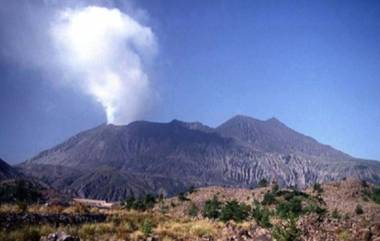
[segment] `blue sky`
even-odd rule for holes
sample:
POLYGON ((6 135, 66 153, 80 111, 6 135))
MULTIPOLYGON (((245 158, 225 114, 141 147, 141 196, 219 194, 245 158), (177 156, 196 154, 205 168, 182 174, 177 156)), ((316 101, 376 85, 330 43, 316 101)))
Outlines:
MULTIPOLYGON (((291 128, 315 138, 321 142, 329 144, 354 156, 380 160, 380 44, 380 3, 376 1, 197 1, 138 1, 134 2, 114 1, 112 5, 127 13, 132 5, 142 17, 136 17, 151 28, 157 38, 159 52, 149 67, 149 77, 157 97, 153 108, 142 117, 154 121, 169 121, 174 118, 189 121, 200 121, 213 127, 237 114, 243 114, 264 120, 275 116, 291 128)), ((44 149, 59 143, 72 135, 105 122, 106 118, 102 107, 95 101, 77 90, 53 83, 55 76, 26 61, 14 60, 8 46, 18 37, 18 33, 29 26, 19 16, 30 13, 30 8, 2 2, 1 20, 0 51, 0 157, 12 163, 24 160, 44 149)), ((38 54, 40 45, 25 44, 21 52, 27 52, 30 47, 38 54)), ((41 2, 38 7, 48 11, 50 7, 41 2)), ((91 2, 87 1, 82 4, 103 4, 99 1, 91 2)), ((28 5, 26 1, 20 1, 20 5, 28 5)))

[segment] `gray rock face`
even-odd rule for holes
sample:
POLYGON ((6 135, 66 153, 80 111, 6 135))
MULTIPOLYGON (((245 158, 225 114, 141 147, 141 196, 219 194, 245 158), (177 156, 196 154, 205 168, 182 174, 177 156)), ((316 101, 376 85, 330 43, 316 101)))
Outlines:
POLYGON ((223 185, 228 186, 249 187, 254 186, 263 178, 276 181, 283 186, 294 185, 303 186, 318 182, 341 179, 345 177, 352 176, 374 182, 380 182, 380 162, 356 159, 344 153, 322 144, 289 128, 276 119, 262 121, 238 115, 216 128, 208 127, 199 123, 188 123, 175 120, 168 123, 157 123, 141 121, 131 123, 125 126, 105 125, 80 133, 54 148, 44 151, 21 165, 20 169, 26 174, 41 178, 45 182, 68 193, 85 197, 112 200, 120 200, 130 194, 157 193, 175 194, 192 186, 223 185))

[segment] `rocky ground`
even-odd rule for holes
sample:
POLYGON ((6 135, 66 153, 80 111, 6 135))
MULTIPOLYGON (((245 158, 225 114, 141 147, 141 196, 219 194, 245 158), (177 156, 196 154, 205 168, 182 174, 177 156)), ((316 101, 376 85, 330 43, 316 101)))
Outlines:
POLYGON ((245 189, 214 187, 200 188, 173 198, 157 198, 153 207, 145 206, 143 211, 141 204, 124 208, 119 207, 110 210, 91 208, 76 205, 65 207, 38 205, 33 205, 22 211, 17 205, 2 205, 0 212, 1 227, 0 232, 0 240, 14 241, 29 240, 57 241, 61 240, 115 240, 213 240, 244 241, 251 240, 268 241, 272 240, 283 241, 380 241, 380 205, 376 203, 374 194, 377 189, 373 186, 364 182, 352 179, 343 181, 310 187, 302 192, 291 189, 279 189, 274 185, 252 189, 245 189), (211 205, 206 208, 213 200, 219 204, 217 210, 211 205), (70 219, 77 220, 71 223, 70 219))

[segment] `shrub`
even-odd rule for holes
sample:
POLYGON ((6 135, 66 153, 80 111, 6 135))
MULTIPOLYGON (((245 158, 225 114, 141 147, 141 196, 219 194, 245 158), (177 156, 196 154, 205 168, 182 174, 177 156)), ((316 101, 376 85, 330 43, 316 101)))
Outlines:
POLYGON ((15 241, 39 241, 41 237, 41 235, 38 229, 39 228, 26 226, 27 227, 25 227, 18 229, 5 233, 5 232, 0 235, 0 240, 15 241))
POLYGON ((358 215, 360 215, 364 213, 362 206, 359 204, 358 204, 355 209, 355 213, 358 215))
POLYGON ((327 211, 326 209, 318 205, 312 204, 310 204, 310 205, 305 208, 304 208, 302 212, 311 213, 315 213, 319 215, 322 215, 326 213, 327 211))
POLYGON ((149 209, 153 208, 156 202, 156 200, 155 196, 154 196, 151 194, 145 194, 143 201, 145 208, 145 209, 149 209))
POLYGON ((182 192, 178 194, 178 200, 181 201, 187 201, 191 200, 187 198, 185 193, 182 192))
POLYGON ((15 180, 17 181, 13 181, 1 183, 0 188, 0 203, 12 203, 16 201, 18 202, 33 203, 34 203, 44 199, 43 198, 42 194, 35 185, 30 182, 23 180, 15 180))
POLYGON ((132 209, 141 211, 145 211, 147 209, 152 209, 154 206, 156 202, 156 198, 153 195, 149 194, 144 195, 144 197, 142 198, 135 198, 133 194, 126 199, 126 200, 122 202, 122 206, 127 209, 129 210, 132 209))
POLYGON ((199 211, 197 206, 193 203, 192 202, 188 210, 188 215, 192 217, 197 217, 198 215, 198 211, 199 211))
POLYGON ((290 190, 292 191, 286 190, 281 190, 276 193, 277 196, 281 196, 287 201, 288 201, 295 197, 310 198, 308 194, 301 191, 295 190, 290 190))
POLYGON ((349 231, 345 230, 341 231, 338 235, 338 239, 344 241, 346 241, 350 239, 351 235, 349 231))
POLYGON ((286 224, 279 226, 281 225, 276 225, 273 230, 272 233, 273 238, 278 241, 296 241, 300 240, 301 231, 297 228, 296 221, 297 220, 293 217, 291 217, 286 224))
POLYGON ((265 193, 262 203, 264 205, 270 205, 276 203, 275 195, 273 193, 269 192, 268 192, 266 193, 265 193))
POLYGON ((158 202, 163 202, 164 200, 164 194, 162 193, 160 193, 158 197, 158 202))
POLYGON ((268 228, 272 226, 272 225, 270 222, 270 211, 257 202, 255 202, 252 211, 252 216, 261 227, 268 228))
POLYGON ((380 187, 374 187, 371 195, 371 199, 375 202, 379 204, 380 204, 380 187))
POLYGON ((272 193, 275 194, 279 191, 279 185, 276 183, 274 183, 272 187, 272 193))
POLYGON ((249 215, 250 207, 246 205, 243 203, 240 204, 235 200, 228 202, 222 207, 220 215, 220 219, 225 222, 231 220, 233 220, 237 222, 240 222, 246 219, 249 215))
POLYGON ((320 183, 314 183, 313 188, 313 192, 319 193, 319 194, 323 192, 323 189, 320 183))
POLYGON ((283 218, 287 218, 290 216, 294 216, 298 217, 302 212, 302 203, 301 199, 297 197, 293 197, 292 199, 288 201, 282 202, 276 207, 277 214, 281 217, 283 218))
POLYGON ((213 198, 206 201, 204 205, 203 212, 203 216, 209 218, 215 219, 219 217, 220 215, 221 204, 218 199, 217 196, 214 196, 213 198))
POLYGON ((160 213, 163 214, 167 213, 169 209, 169 207, 163 203, 160 203, 159 208, 160 213))
POLYGON ((28 207, 27 203, 23 201, 17 201, 16 203, 17 207, 20 212, 25 213, 27 211, 28 207))
POLYGON ((191 194, 195 192, 196 192, 196 190, 194 186, 193 185, 189 187, 188 193, 191 194))
POLYGON ((367 232, 366 232, 364 237, 364 241, 371 241, 374 237, 373 238, 374 235, 371 230, 371 228, 369 228, 367 232))
POLYGON ((130 209, 132 209, 136 200, 136 199, 133 194, 130 196, 128 196, 126 200, 122 202, 122 206, 129 210, 130 209))
POLYGON ((258 187, 267 187, 269 183, 267 179, 264 178, 262 179, 258 182, 258 187))
POLYGON ((337 209, 335 208, 332 213, 332 218, 336 219, 340 219, 341 216, 340 215, 337 209))
POLYGON ((211 224, 207 222, 203 222, 199 221, 201 222, 191 223, 189 233, 190 231, 190 236, 203 237, 211 237, 215 235, 216 233, 216 231, 212 224, 211 224))
POLYGON ((141 227, 141 231, 145 236, 149 236, 152 232, 153 228, 153 224, 151 220, 149 219, 145 219, 142 224, 141 227))

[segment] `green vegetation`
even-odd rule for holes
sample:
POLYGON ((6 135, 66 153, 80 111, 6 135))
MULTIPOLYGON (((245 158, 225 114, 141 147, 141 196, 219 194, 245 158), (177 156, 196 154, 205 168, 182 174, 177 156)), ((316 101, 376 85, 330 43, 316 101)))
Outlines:
POLYGON ((266 193, 265 193, 262 203, 264 205, 271 205, 276 203, 276 201, 275 194, 272 192, 268 192, 266 193))
POLYGON ((243 203, 239 203, 238 201, 234 200, 227 202, 224 204, 219 201, 216 195, 213 198, 206 201, 204 205, 203 212, 203 216, 212 219, 220 219, 220 220, 225 222, 231 220, 233 220, 237 222, 240 222, 247 219, 250 215, 251 208, 250 206, 243 203))
POLYGON ((373 201, 379 204, 380 204, 380 187, 374 187, 372 191, 371 198, 373 201))
POLYGON ((306 207, 303 209, 304 214, 305 213, 315 213, 321 216, 322 215, 324 215, 327 211, 326 209, 320 206, 313 203, 310 204, 306 207))
POLYGON ((225 222, 231 220, 233 220, 237 222, 240 222, 248 218, 251 207, 243 203, 240 204, 240 203, 235 200, 228 202, 222 207, 219 219, 225 222))
POLYGON ((276 208, 276 211, 279 217, 284 218, 288 218, 289 216, 293 216, 298 217, 302 212, 303 211, 302 206, 302 202, 300 198, 298 197, 294 197, 288 201, 285 201, 278 204, 276 208))
POLYGON ((149 219, 145 219, 142 224, 141 226, 141 230, 145 236, 149 236, 152 233, 153 225, 152 221, 149 219))
POLYGON ((191 200, 186 197, 186 193, 181 192, 181 193, 178 194, 178 200, 181 201, 188 201, 191 200))
POLYGON ((46 233, 42 233, 39 227, 31 227, 27 226, 19 229, 7 232, 6 231, 2 232, 0 232, 0 240, 15 241, 26 241, 24 240, 33 241, 39 241, 41 237, 41 236, 46 233))
POLYGON ((150 194, 146 194, 144 197, 140 198, 135 198, 133 194, 132 195, 128 197, 125 201, 123 201, 121 205, 125 208, 129 210, 133 209, 135 210, 144 211, 148 209, 152 209, 154 206, 156 202, 156 198, 152 195, 150 194))
POLYGON ((188 193, 191 194, 197 191, 193 185, 189 187, 188 193))
MULTIPOLYGON (((109 240, 112 236, 113 240, 142 240, 151 237, 157 237, 161 240, 192 240, 196 238, 212 237, 216 240, 223 235, 221 231, 225 226, 220 222, 215 222, 216 219, 225 222, 232 220, 231 224, 245 230, 253 225, 252 220, 256 221, 258 225, 271 231, 272 237, 278 241, 295 241, 300 240, 301 231, 296 226, 298 218, 309 213, 315 213, 319 215, 318 220, 327 212, 319 195, 309 195, 301 191, 281 189, 276 185, 272 185, 271 190, 265 193, 262 202, 254 201, 251 206, 237 200, 223 202, 218 199, 217 194, 205 202, 201 209, 193 201, 181 202, 187 199, 185 193, 181 194, 176 198, 165 200, 163 194, 156 197, 148 194, 142 197, 137 198, 133 195, 129 196, 122 204, 123 209, 114 209, 106 211, 109 215, 106 221, 98 223, 89 223, 74 225, 63 225, 56 227, 51 226, 49 233, 61 230, 69 234, 79 237, 83 240, 109 240), (187 217, 173 216, 184 207, 187 217), (153 208, 157 201, 157 209, 147 212, 143 212, 153 208), (180 209, 169 210, 171 204, 173 208, 179 205, 180 209), (201 219, 201 215, 209 219, 201 219)), ((33 227, 29 227, 9 232, 0 229, 0 240, 20 241, 25 240, 38 240, 43 235, 47 235, 46 231, 40 230, 33 227)), ((332 218, 339 219, 345 217, 335 209, 330 214, 332 218)), ((370 185, 367 193, 372 197, 379 195, 370 185)), ((363 209, 359 204, 354 211, 358 214, 363 213, 363 209)), ((24 203, 20 202, 20 208, 13 204, 14 208, 22 211, 24 203)), ((343 238, 347 234, 336 232, 343 238)), ((219 197, 224 199, 223 193, 219 193, 219 197)), ((88 209, 87 213, 93 213, 92 209, 88 209)), ((199 201, 197 196, 193 200, 199 201)), ((32 210, 29 205, 28 211, 32 210)))
POLYGON ((332 215, 331 213, 332 218, 336 219, 340 219, 341 217, 341 216, 336 208, 335 208, 332 213, 332 215))
POLYGON ((319 194, 323 192, 323 189, 320 183, 315 183, 313 186, 313 191, 319 194))
POLYGON ((272 226, 271 222, 270 221, 270 216, 271 214, 268 208, 264 207, 259 203, 257 202, 258 201, 254 202, 252 210, 252 216, 261 227, 268 228, 272 226))
POLYGON ((269 183, 267 179, 264 178, 259 181, 257 186, 260 187, 267 187, 269 183))
POLYGON ((274 183, 272 187, 272 193, 275 194, 279 191, 279 185, 276 183, 274 183))
POLYGON ((355 209, 355 213, 358 215, 360 215, 364 213, 364 211, 361 205, 359 204, 358 204, 355 209))
POLYGON ((350 240, 351 236, 350 232, 348 230, 344 230, 342 231, 337 235, 339 240, 345 241, 350 240))
POLYGON ((38 190, 36 186, 31 183, 24 180, 15 180, 17 181, 6 182, 2 182, 0 185, 0 203, 22 202, 25 203, 34 203, 42 200, 43 199, 42 195, 38 190))
POLYGON ((378 204, 380 204, 380 186, 375 186, 371 187, 366 181, 362 181, 361 184, 363 188, 362 192, 363 200, 366 201, 372 200, 374 202, 378 204))
POLYGON ((293 217, 289 217, 288 221, 284 224, 280 225, 276 225, 273 229, 272 234, 273 238, 278 241, 296 241, 300 240, 301 231, 297 228, 296 221, 297 220, 293 217))
POLYGON ((203 212, 203 216, 208 218, 215 219, 219 218, 220 214, 221 207, 221 203, 218 199, 217 196, 215 196, 211 199, 206 201, 204 205, 203 212))
POLYGON ((197 206, 193 203, 192 202, 188 210, 188 215, 192 217, 197 217, 198 215, 199 210, 197 206))

